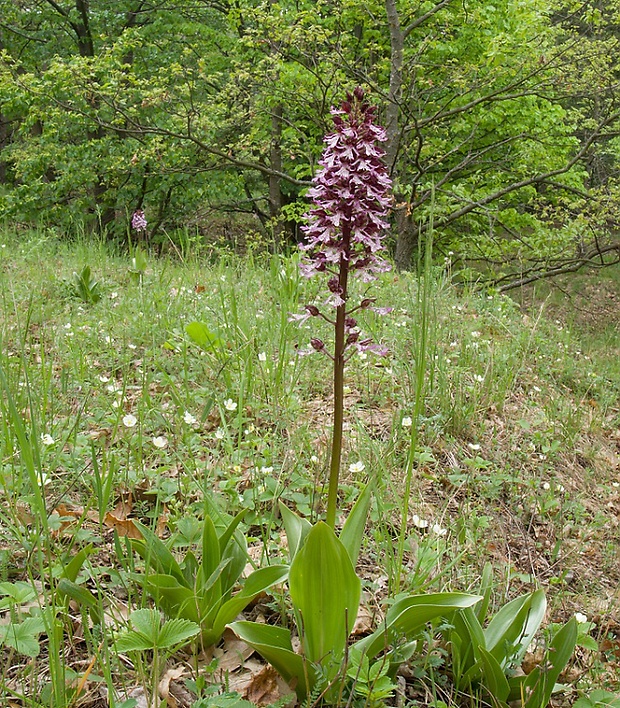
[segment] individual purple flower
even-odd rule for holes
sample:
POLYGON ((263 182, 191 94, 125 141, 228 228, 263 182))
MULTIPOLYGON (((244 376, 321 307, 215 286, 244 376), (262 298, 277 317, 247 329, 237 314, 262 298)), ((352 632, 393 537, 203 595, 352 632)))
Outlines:
POLYGON ((147 222, 146 218, 142 209, 137 209, 134 213, 131 220, 131 225, 134 230, 139 233, 146 232, 147 228, 147 222))

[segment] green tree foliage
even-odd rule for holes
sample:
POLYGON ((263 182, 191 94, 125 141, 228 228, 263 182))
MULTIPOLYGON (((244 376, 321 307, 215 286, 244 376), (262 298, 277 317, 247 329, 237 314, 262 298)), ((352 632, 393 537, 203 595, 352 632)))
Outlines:
POLYGON ((94 0, 59 3, 55 0, 0 1, 1 33, 0 102, 2 106, 0 214, 21 219, 41 217, 53 222, 85 220, 123 233, 132 210, 145 207, 152 227, 198 223, 212 210, 252 211, 279 239, 305 206, 304 191, 316 167, 322 137, 329 125, 329 108, 359 83, 366 88, 388 129, 387 160, 395 182, 395 252, 398 265, 409 268, 433 216, 439 252, 454 251, 464 259, 492 263, 495 278, 513 277, 504 264, 517 260, 527 276, 589 249, 590 242, 615 228, 618 113, 613 90, 617 77, 617 2, 572 4, 571 0, 465 0, 369 0, 362 4, 353 0, 209 0, 192 3, 94 0))

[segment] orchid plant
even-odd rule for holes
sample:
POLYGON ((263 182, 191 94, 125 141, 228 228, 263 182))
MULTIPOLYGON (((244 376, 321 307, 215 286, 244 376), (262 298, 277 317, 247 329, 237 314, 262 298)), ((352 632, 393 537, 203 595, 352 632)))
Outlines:
POLYGON ((372 351, 383 356, 388 352, 369 338, 362 338, 355 315, 359 310, 371 309, 380 314, 387 314, 392 309, 374 307, 374 299, 366 297, 352 304, 349 297, 349 275, 369 283, 380 273, 389 270, 389 263, 378 254, 384 249, 383 236, 389 225, 386 220, 390 202, 389 189, 392 184, 382 159, 384 152, 377 144, 386 140, 385 130, 375 123, 375 108, 366 102, 363 89, 358 87, 339 108, 332 109, 335 131, 325 137, 325 148, 320 162, 321 168, 315 176, 309 194, 314 204, 306 216, 309 223, 303 228, 308 241, 299 247, 306 254, 300 265, 302 274, 308 278, 322 273, 328 277, 327 286, 329 294, 321 309, 313 304, 306 305, 304 313, 293 315, 292 319, 303 322, 312 317, 320 317, 334 327, 334 346, 332 354, 321 339, 311 338, 311 348, 329 356, 333 362, 334 407, 326 522, 331 528, 335 525, 343 436, 344 406, 344 366, 355 351, 372 351))
POLYGON ((326 145, 309 195, 315 203, 307 215, 306 243, 299 246, 306 254, 300 265, 303 275, 326 274, 329 294, 321 307, 308 303, 304 313, 291 316, 300 323, 319 316, 334 327, 334 347, 332 353, 321 339, 311 338, 311 349, 326 354, 333 362, 334 410, 326 521, 312 525, 281 505, 291 561, 288 582, 298 635, 301 639, 301 654, 294 651, 289 629, 252 622, 234 622, 229 625, 235 633, 267 660, 296 691, 300 702, 315 694, 331 705, 338 705, 344 694, 367 681, 369 691, 381 687, 382 695, 388 695, 393 687, 392 679, 399 664, 408 659, 417 647, 417 640, 427 623, 473 605, 482 598, 462 593, 444 593, 402 597, 387 611, 384 621, 372 634, 349 646, 348 640, 358 612, 362 585, 355 568, 370 502, 370 485, 363 490, 338 536, 334 533, 343 437, 345 363, 357 351, 387 352, 369 338, 363 338, 354 315, 360 310, 371 309, 383 315, 391 308, 375 308, 373 299, 365 297, 354 304, 349 295, 349 276, 369 282, 390 266, 380 255, 390 200, 388 193, 391 183, 378 144, 386 139, 385 130, 374 123, 374 108, 365 101, 363 89, 357 88, 338 109, 333 109, 335 130, 325 138, 326 145))

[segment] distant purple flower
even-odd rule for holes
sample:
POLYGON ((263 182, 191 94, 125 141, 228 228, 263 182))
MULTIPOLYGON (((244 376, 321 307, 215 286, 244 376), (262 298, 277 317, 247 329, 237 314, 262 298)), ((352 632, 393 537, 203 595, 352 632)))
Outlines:
POLYGON ((147 221, 144 214, 143 210, 139 209, 134 212, 131 222, 131 226, 137 233, 146 232, 147 228, 147 221))

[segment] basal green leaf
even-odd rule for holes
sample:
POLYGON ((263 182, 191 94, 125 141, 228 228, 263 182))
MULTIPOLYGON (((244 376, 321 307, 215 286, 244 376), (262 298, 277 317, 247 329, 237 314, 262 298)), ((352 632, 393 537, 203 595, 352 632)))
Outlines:
POLYGON ((280 501, 279 506, 287 538, 289 556, 292 561, 308 534, 312 528, 312 524, 306 519, 300 517, 280 501))
POLYGON ((530 594, 517 598, 503 606, 490 622, 485 631, 486 649, 492 653, 503 667, 508 661, 519 664, 534 636, 539 628, 544 616, 546 608, 546 599, 543 590, 538 590, 530 594))
POLYGON ((330 679, 340 667, 346 642, 355 621, 359 607, 361 584, 354 570, 347 550, 327 524, 319 522, 309 532, 305 542, 294 558, 289 573, 289 584, 291 599, 302 623, 300 634, 303 639, 305 654, 311 662, 319 663, 325 667, 330 679))
POLYGON ((345 547, 354 566, 357 562, 372 498, 373 484, 367 484, 358 497, 345 522, 339 537, 345 547))
POLYGON ((277 670, 287 683, 293 685, 300 701, 304 699, 315 683, 317 676, 315 669, 299 655, 294 652, 292 648, 290 633, 285 629, 280 627, 243 621, 238 621, 228 625, 236 635, 254 649, 269 663, 277 670))
POLYGON ((233 621, 239 613, 243 611, 253 598, 276 583, 283 582, 288 574, 288 566, 274 565, 257 570, 247 578, 241 591, 221 606, 218 611, 212 624, 213 633, 221 636, 227 624, 233 621))
POLYGON ((225 342, 217 335, 209 329, 206 324, 198 322, 190 322, 185 328, 187 334, 198 346, 207 351, 212 351, 216 349, 225 347, 225 342))
POLYGON ((500 706, 505 706, 510 692, 510 686, 502 668, 499 663, 492 654, 482 647, 479 647, 478 653, 479 659, 483 673, 483 685, 493 698, 491 704, 496 708, 500 708, 500 706))
POLYGON ((144 541, 136 540, 132 540, 131 544, 134 549, 152 568, 161 573, 171 575, 177 579, 180 584, 185 584, 185 579, 181 568, 172 554, 165 544, 148 528, 138 522, 134 522, 136 526, 143 536, 144 541))
POLYGON ((356 643, 356 646, 365 651, 369 657, 373 657, 400 637, 405 637, 410 640, 430 621, 446 615, 453 611, 473 606, 481 599, 479 596, 462 593, 436 593, 438 594, 418 595, 410 596, 396 602, 387 612, 385 621, 381 625, 374 633, 356 643))

